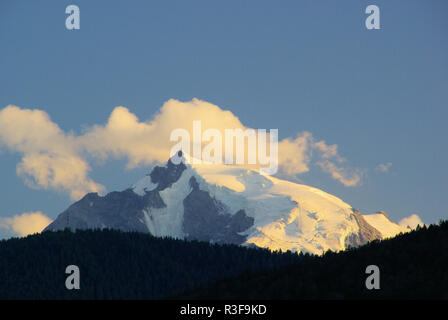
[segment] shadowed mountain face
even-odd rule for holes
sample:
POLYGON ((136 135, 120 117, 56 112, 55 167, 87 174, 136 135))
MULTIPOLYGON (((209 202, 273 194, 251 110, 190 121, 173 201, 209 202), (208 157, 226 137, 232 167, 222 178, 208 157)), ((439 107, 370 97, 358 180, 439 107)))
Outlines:
POLYGON ((354 210, 352 216, 353 219, 355 219, 359 226, 359 233, 350 235, 345 239, 345 243, 346 247, 356 247, 371 241, 378 239, 382 239, 382 236, 380 232, 372 226, 368 224, 358 210, 354 210))
POLYGON ((100 196, 96 193, 90 193, 80 200, 72 205, 66 210, 58 216, 56 220, 49 225, 45 230, 61 230, 68 228, 73 230, 80 229, 101 229, 105 228, 118 229, 125 231, 130 231, 149 232, 144 222, 142 210, 147 207, 161 208, 165 206, 158 192, 150 192, 142 197, 134 193, 131 189, 120 192, 112 192, 103 197, 100 196))
MULTIPOLYGON (((151 182, 157 185, 156 191, 161 191, 165 189, 170 187, 174 182, 178 181, 183 172, 186 168, 185 164, 181 162, 180 164, 176 165, 170 159, 165 167, 160 167, 156 166, 150 174, 151 182)), ((182 152, 179 152, 179 157, 182 157, 182 152)))
MULTIPOLYGON (((112 192, 103 197, 95 193, 89 193, 58 216, 56 220, 45 229, 54 231, 69 228, 73 230, 80 229, 102 229, 106 228, 151 233, 145 219, 145 212, 152 211, 150 219, 155 219, 154 214, 163 214, 163 212, 154 213, 155 209, 165 208, 167 205, 163 200, 160 193, 177 182, 186 168, 185 164, 181 163, 176 165, 170 159, 165 167, 156 166, 149 175, 152 184, 158 184, 153 190, 145 191, 144 195, 136 194, 131 188, 120 192, 112 192)), ((183 201, 183 213, 182 230, 186 239, 208 241, 206 242, 241 244, 245 242, 246 236, 239 234, 253 225, 253 218, 248 217, 243 208, 235 213, 229 212, 223 204, 210 196, 208 192, 201 190, 194 177, 189 180, 191 191, 183 201)))
POLYGON ((184 208, 184 217, 183 230, 188 240, 193 239, 210 242, 219 243, 223 243, 242 244, 247 238, 237 233, 244 231, 253 225, 254 219, 246 215, 244 210, 240 210, 234 214, 229 213, 223 204, 210 196, 208 192, 203 191, 199 189, 199 185, 194 177, 190 177, 191 193, 183 200, 184 208))

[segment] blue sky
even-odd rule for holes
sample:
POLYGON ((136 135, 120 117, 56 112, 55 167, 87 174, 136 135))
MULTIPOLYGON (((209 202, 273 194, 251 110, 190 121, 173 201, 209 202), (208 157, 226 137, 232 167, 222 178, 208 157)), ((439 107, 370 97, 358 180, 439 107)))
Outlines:
MULTIPOLYGON (((364 213, 385 210, 394 221, 417 212, 426 224, 448 217, 448 206, 444 198, 447 192, 447 165, 446 130, 448 91, 448 3, 444 1, 232 1, 45 1, 4 1, 0 2, 0 110, 11 104, 22 108, 44 110, 63 131, 80 134, 83 128, 96 124, 105 124, 112 110, 119 105, 125 106, 141 120, 150 119, 166 101, 172 98, 187 102, 195 97, 231 111, 249 128, 279 128, 279 138, 293 137, 299 132, 308 131, 317 139, 338 145, 339 154, 347 159, 345 166, 361 169, 364 174, 360 186, 348 187, 333 179, 311 162, 310 171, 299 176, 300 182, 320 188, 339 197, 364 213), (81 14, 81 30, 69 31, 65 28, 65 8, 70 4, 78 4, 81 14), (367 30, 364 25, 366 6, 376 4, 381 10, 381 30, 367 30), (387 172, 376 171, 377 165, 392 163, 387 172)), ((25 212, 41 211, 53 219, 72 202, 67 193, 28 187, 15 171, 22 155, 8 149, 0 142, 0 217, 8 217, 25 212)), ((92 162, 90 177, 111 191, 125 189, 148 170, 144 167, 126 171, 124 158, 103 163, 92 162)), ((0 237, 11 235, 0 230, 0 237)))

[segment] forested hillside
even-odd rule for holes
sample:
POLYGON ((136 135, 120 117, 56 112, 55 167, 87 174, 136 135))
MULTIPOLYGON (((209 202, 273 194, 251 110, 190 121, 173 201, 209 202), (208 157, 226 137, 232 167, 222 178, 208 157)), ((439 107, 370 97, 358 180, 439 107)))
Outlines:
POLYGON ((156 238, 147 234, 109 230, 92 230, 72 232, 67 230, 55 232, 49 231, 24 238, 0 241, 0 299, 159 299, 190 288, 194 288, 214 280, 235 276, 249 270, 263 270, 296 263, 300 260, 299 255, 288 253, 272 253, 265 249, 247 248, 234 245, 213 245, 203 242, 156 238), (66 290, 65 281, 69 275, 64 273, 67 265, 77 265, 80 271, 80 290, 66 290))
POLYGON ((362 247, 349 249, 340 253, 327 252, 323 257, 311 256, 303 256, 299 263, 276 270, 253 274, 245 274, 234 279, 215 283, 204 288, 183 294, 179 298, 196 299, 448 299, 448 222, 444 221, 437 225, 420 228, 409 233, 403 234, 391 239, 372 242, 362 247), (369 264, 379 266, 380 274, 380 290, 367 290, 365 284, 366 279, 371 274, 366 274, 366 268, 369 264))
POLYGON ((349 249, 339 253, 327 252, 324 256, 271 252, 264 249, 242 247, 234 245, 214 245, 203 242, 156 238, 146 234, 108 230, 101 230, 45 232, 23 238, 0 241, 0 299, 161 299, 165 298, 186 299, 366 299, 386 298, 405 299, 448 298, 448 222, 443 222, 438 225, 433 225, 383 241, 374 241, 362 247, 349 249), (367 265, 377 265, 380 269, 380 290, 366 290, 365 281, 368 276, 365 272, 367 265), (66 275, 65 270, 68 265, 77 265, 80 270, 80 289, 68 290, 65 286, 66 275))

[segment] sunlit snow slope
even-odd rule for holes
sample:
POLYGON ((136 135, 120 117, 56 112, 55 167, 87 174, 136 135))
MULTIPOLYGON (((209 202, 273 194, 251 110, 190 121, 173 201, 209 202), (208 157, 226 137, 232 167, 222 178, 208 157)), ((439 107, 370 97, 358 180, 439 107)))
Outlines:
POLYGON ((377 212, 379 213, 364 215, 364 219, 371 225, 378 230, 379 230, 383 237, 384 238, 388 238, 393 237, 399 233, 404 233, 409 231, 409 229, 392 222, 388 218, 384 212, 377 212))
POLYGON ((170 159, 164 166, 154 166, 151 172, 131 187, 120 192, 112 192, 103 197, 94 192, 88 194, 65 210, 45 230, 109 228, 150 233, 155 236, 164 236, 190 240, 264 247, 273 250, 288 250, 321 254, 327 250, 338 251, 351 246, 358 246, 372 240, 386 238, 408 230, 390 221, 384 214, 362 215, 342 200, 319 189, 259 174, 258 172, 240 167, 208 164, 196 165, 174 164, 170 159))
MULTIPOLYGON (((261 175, 258 172, 235 167, 202 165, 193 168, 188 165, 179 180, 173 183, 171 187, 159 192, 167 208, 145 210, 145 222, 150 232, 157 236, 172 236, 180 238, 185 238, 182 228, 183 199, 193 190, 189 184, 191 177, 195 178, 199 185, 199 189, 207 192, 227 208, 227 212, 234 213, 243 208, 247 216, 253 218, 253 225, 242 233, 246 238, 244 245, 254 245, 266 248, 307 252, 319 254, 329 249, 336 251, 345 249, 349 245, 357 245, 349 243, 350 235, 358 235, 361 231, 353 210, 351 206, 340 199, 319 189, 278 179, 273 177, 261 175)), ((387 219, 379 223, 371 224, 372 228, 377 228, 380 233, 387 237, 403 231, 387 219)), ((147 190, 154 189, 154 184, 146 178, 134 186, 134 192, 141 193, 143 181, 148 181, 147 190)))

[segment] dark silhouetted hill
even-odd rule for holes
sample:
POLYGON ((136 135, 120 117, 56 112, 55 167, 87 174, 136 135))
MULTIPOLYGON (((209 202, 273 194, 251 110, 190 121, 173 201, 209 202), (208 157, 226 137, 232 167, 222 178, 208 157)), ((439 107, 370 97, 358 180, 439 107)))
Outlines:
POLYGON ((448 299, 448 221, 403 234, 391 239, 381 241, 377 240, 358 248, 354 248, 338 253, 327 252, 323 257, 311 256, 303 256, 299 263, 270 271, 252 274, 245 274, 231 280, 222 281, 206 286, 199 290, 194 290, 175 298, 198 299, 448 299), (380 290, 366 290, 365 281, 368 276, 365 272, 368 265, 377 265, 380 269, 380 290))
POLYGON ((324 256, 301 254, 270 252, 264 249, 243 247, 234 245, 213 245, 206 242, 177 240, 165 238, 156 238, 146 234, 113 230, 57 231, 0 241, 0 299, 161 299, 165 298, 184 299, 403 299, 448 299, 448 222, 442 222, 438 225, 433 225, 383 241, 375 241, 363 246, 338 253, 327 252, 324 256), (81 290, 67 290, 65 286, 65 268, 69 265, 76 265, 81 269, 81 290), (373 264, 380 268, 380 290, 369 290, 365 289, 366 267, 373 264))
POLYGON ((235 245, 214 245, 204 242, 157 238, 147 234, 114 230, 86 230, 74 232, 67 231, 49 231, 31 236, 0 241, 0 299, 159 299, 190 288, 194 288, 209 282, 238 275, 248 270, 262 270, 287 265, 298 261, 300 256, 290 253, 284 254, 272 253, 265 249, 240 247, 235 245), (77 265, 80 270, 80 290, 67 290, 65 286, 66 277, 65 270, 68 265, 77 265))

